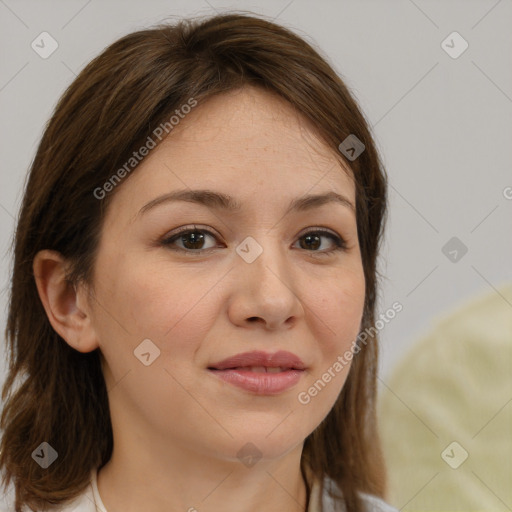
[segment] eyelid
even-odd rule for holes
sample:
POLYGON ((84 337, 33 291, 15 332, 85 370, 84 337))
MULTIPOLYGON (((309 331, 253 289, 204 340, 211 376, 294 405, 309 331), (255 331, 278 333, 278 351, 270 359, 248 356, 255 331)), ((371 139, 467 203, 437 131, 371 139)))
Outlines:
MULTIPOLYGON (((195 225, 191 225, 183 226, 174 231, 169 235, 167 235, 162 239, 160 243, 166 247, 170 247, 172 243, 178 239, 180 235, 185 234, 191 232, 200 232, 211 236, 217 240, 221 237, 210 227, 206 228, 193 224, 195 225)), ((206 249, 190 250, 184 249, 180 247, 175 246, 171 249, 180 252, 184 252, 190 254, 199 254, 203 253, 212 249, 213 248, 206 249)))
MULTIPOLYGON (((296 238, 298 240, 311 233, 331 238, 335 245, 334 249, 319 251, 308 251, 304 249, 305 252, 309 252, 313 255, 329 255, 340 250, 344 251, 348 249, 348 244, 346 238, 329 228, 320 225, 308 228, 304 231, 299 233, 296 238)), ((202 227, 194 224, 180 227, 171 234, 166 236, 161 240, 161 244, 169 248, 172 244, 181 234, 193 232, 201 232, 219 240, 220 236, 210 227, 202 227)), ((215 248, 199 249, 195 250, 189 249, 185 249, 175 246, 170 249, 190 255, 201 255, 215 248)))

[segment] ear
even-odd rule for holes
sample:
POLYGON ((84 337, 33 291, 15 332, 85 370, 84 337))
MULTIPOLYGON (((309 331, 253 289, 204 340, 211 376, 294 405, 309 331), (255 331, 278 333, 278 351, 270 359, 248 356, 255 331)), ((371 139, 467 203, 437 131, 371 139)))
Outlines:
POLYGON ((37 253, 33 262, 33 270, 38 293, 52 327, 70 346, 80 352, 87 353, 99 347, 88 308, 87 291, 82 284, 76 288, 65 279, 67 263, 59 252, 48 250, 42 250, 37 253))

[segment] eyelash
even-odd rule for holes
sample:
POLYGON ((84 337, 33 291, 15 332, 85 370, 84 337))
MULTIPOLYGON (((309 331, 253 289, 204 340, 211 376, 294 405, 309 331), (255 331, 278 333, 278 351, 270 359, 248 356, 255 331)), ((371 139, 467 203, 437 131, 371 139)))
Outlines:
MULTIPOLYGON (((167 237, 161 241, 161 245, 169 248, 175 251, 184 253, 191 256, 199 255, 206 251, 213 249, 214 248, 192 250, 194 249, 185 249, 176 246, 172 247, 170 246, 181 236, 192 233, 199 233, 211 235, 213 238, 218 239, 211 231, 195 227, 186 226, 181 228, 169 237, 167 237)), ((333 249, 321 251, 305 251, 313 253, 317 253, 322 256, 328 256, 338 251, 344 251, 348 248, 345 239, 329 231, 319 228, 303 233, 299 240, 311 234, 315 234, 328 237, 335 243, 335 247, 333 249)))

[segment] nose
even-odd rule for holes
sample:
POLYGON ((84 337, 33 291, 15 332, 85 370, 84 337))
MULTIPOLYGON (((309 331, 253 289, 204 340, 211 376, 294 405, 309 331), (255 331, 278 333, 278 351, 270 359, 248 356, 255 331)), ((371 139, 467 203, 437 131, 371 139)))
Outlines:
POLYGON ((260 244, 263 250, 257 258, 250 263, 241 256, 236 256, 236 268, 232 271, 233 286, 228 313, 231 320, 235 325, 247 327, 256 327, 261 326, 269 330, 290 329, 304 313, 299 283, 290 264, 288 250, 278 245, 276 241, 267 238, 265 242, 260 244))

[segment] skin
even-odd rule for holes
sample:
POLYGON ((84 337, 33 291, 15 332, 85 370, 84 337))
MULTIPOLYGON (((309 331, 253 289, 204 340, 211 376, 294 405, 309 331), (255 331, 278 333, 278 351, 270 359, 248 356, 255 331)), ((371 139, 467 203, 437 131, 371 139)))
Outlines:
POLYGON ((101 348, 114 434, 113 457, 98 473, 99 492, 108 511, 217 511, 306 510, 306 492, 299 468, 304 439, 321 423, 332 407, 347 377, 348 364, 305 406, 298 401, 298 394, 313 385, 349 347, 359 332, 364 302, 364 278, 354 210, 334 201, 308 211, 284 214, 288 202, 304 195, 335 191, 355 205, 355 190, 350 170, 342 169, 342 159, 316 137, 312 126, 282 99, 266 91, 248 87, 199 103, 117 189, 105 218, 91 289, 82 284, 72 290, 63 280, 66 262, 54 251, 40 251, 33 262, 39 293, 53 327, 74 349, 85 352, 101 348), (248 350, 286 350, 297 354, 307 366, 298 385, 276 396, 258 396, 220 380, 206 369, 215 362, 248 350), (140 208, 164 193, 186 188, 206 188, 227 193, 242 203, 242 211, 230 213, 190 202, 164 203, 139 215, 140 208), (191 256, 160 243, 180 227, 208 229, 203 245, 178 239, 173 246, 203 253, 191 256), (308 245, 303 234, 321 226, 346 240, 346 249, 325 253, 337 245, 325 234, 308 245), (143 339, 151 339, 161 354, 147 367, 133 354, 143 339), (234 250, 249 235, 264 249, 252 263, 248 263, 234 250), (251 468, 241 463, 237 454, 247 442, 255 445, 263 457, 251 468))

